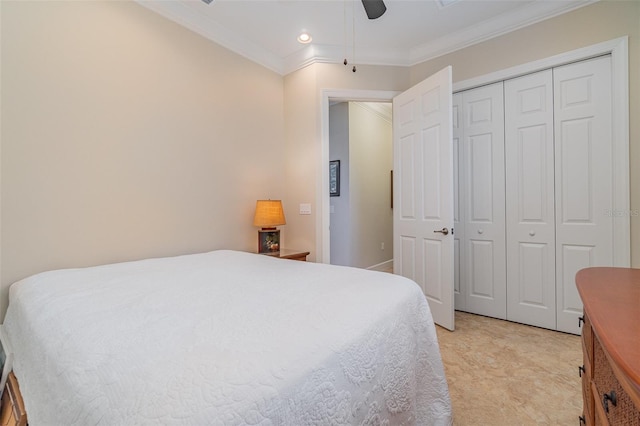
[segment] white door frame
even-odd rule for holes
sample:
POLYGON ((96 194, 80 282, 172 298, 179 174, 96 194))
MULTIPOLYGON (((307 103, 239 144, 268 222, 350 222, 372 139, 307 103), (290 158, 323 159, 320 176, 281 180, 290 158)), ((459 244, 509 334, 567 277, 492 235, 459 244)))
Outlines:
MULTIPOLYGON (((527 63, 474 78, 454 83, 453 93, 464 90, 569 63, 604 55, 610 54, 612 59, 612 77, 613 81, 612 96, 613 155, 614 161, 613 209, 614 223, 614 266, 630 267, 630 233, 629 152, 629 96, 628 61, 628 37, 626 36, 527 63)), ((316 219, 316 244, 317 262, 330 263, 329 206, 328 182, 329 140, 329 100, 360 101, 378 101, 391 102, 394 96, 400 93, 395 91, 376 91, 340 89, 322 89, 321 94, 321 152, 317 168, 316 204, 320 207, 320 213, 316 219)))
POLYGON ((316 219, 316 254, 316 262, 321 263, 330 263, 330 213, 329 180, 329 110, 330 102, 336 101, 341 102, 359 101, 364 102, 392 102, 393 97, 402 92, 394 91, 389 91, 322 89, 321 94, 321 151, 320 160, 317 171, 316 203, 320 208, 320 213, 316 219))

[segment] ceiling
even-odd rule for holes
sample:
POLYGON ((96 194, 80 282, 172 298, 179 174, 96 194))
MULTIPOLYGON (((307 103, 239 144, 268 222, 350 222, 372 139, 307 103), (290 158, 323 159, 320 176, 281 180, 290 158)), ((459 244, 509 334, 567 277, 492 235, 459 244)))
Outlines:
POLYGON ((313 62, 342 63, 346 56, 350 64, 364 64, 410 66, 592 3, 598 0, 384 0, 388 11, 376 20, 368 20, 360 0, 213 0, 209 5, 201 0, 136 0, 142 5, 188 28, 225 47, 284 76, 313 62), (313 38, 310 44, 300 44, 296 37, 303 31, 308 31, 313 38))

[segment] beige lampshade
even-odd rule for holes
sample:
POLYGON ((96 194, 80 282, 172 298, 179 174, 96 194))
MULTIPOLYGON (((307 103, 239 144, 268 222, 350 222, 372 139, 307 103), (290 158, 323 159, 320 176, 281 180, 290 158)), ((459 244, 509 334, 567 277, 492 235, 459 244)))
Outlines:
POLYGON ((253 225, 265 228, 271 228, 277 226, 286 224, 284 213, 281 200, 258 200, 256 203, 256 207, 253 225))

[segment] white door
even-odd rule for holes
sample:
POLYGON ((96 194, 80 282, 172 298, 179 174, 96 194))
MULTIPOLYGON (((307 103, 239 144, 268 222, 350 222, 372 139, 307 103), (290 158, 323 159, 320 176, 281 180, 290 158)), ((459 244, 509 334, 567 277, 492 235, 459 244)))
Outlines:
POLYGON ((611 104, 611 57, 607 56, 554 68, 555 163, 556 243, 557 321, 557 330, 579 334, 578 321, 583 309, 575 284, 575 274, 582 268, 593 266, 613 266, 613 210, 613 186, 611 104))
POLYGON ((453 97, 452 120, 453 135, 454 181, 454 298, 455 296, 454 305, 456 310, 466 311, 465 284, 467 282, 466 269, 461 267, 464 263, 464 240, 465 236, 464 225, 464 213, 465 187, 461 184, 466 178, 465 169, 459 166, 465 163, 462 154, 463 127, 462 110, 462 93, 454 93, 453 97))
POLYGON ((453 219, 453 158, 451 117, 452 113, 452 67, 447 67, 393 99, 394 193, 394 272, 418 282, 427 298, 435 322, 450 330, 454 330, 454 297, 453 293, 454 241, 452 233, 453 219))
POLYGON ((503 82, 493 84, 463 92, 462 104, 463 114, 462 164, 460 168, 463 172, 464 199, 463 203, 464 231, 463 246, 461 253, 460 267, 465 271, 462 275, 461 290, 465 298, 466 311, 474 313, 504 319, 506 318, 506 264, 505 241, 505 198, 503 82))
POLYGON ((513 321, 551 329, 556 329, 555 243, 554 162, 553 117, 553 77, 551 69, 505 81, 505 142, 507 261, 507 319, 513 321))

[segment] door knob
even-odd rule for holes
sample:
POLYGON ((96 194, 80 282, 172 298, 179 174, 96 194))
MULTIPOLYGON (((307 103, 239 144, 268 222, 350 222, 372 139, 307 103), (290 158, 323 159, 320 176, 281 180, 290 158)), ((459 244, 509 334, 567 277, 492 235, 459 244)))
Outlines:
POLYGON ((441 233, 445 235, 448 235, 449 233, 448 229, 445 227, 446 228, 442 228, 442 230, 440 230, 432 231, 435 233, 441 233))

